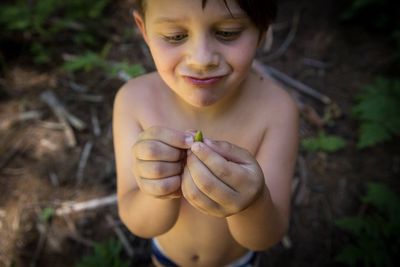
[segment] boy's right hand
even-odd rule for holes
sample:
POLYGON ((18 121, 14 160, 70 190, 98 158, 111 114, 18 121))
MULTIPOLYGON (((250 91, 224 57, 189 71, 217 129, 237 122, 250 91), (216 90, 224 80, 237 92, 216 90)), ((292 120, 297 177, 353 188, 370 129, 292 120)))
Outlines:
POLYGON ((181 177, 186 159, 186 152, 193 142, 193 133, 177 131, 163 127, 156 126, 147 129, 140 133, 137 141, 133 147, 133 172, 140 190, 146 193, 159 198, 176 198, 181 196, 181 177))

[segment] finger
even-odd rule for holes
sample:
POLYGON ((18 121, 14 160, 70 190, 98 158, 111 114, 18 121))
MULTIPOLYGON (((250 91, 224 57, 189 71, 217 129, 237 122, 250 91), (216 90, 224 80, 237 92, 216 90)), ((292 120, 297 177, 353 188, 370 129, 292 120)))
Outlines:
POLYGON ((156 197, 161 197, 176 193, 179 189, 181 184, 181 177, 179 176, 170 176, 172 177, 163 178, 162 180, 148 179, 140 177, 139 176, 138 183, 138 184, 141 190, 147 193, 156 197))
POLYGON ((204 164, 218 179, 233 190, 237 192, 236 188, 243 182, 244 170, 240 164, 232 162, 227 160, 222 156, 213 150, 205 144, 197 142, 192 146, 191 150, 204 164))
POLYGON ((136 143, 133 148, 133 152, 136 158, 141 160, 164 161, 179 161, 185 157, 185 150, 175 148, 168 145, 162 142, 153 140, 143 140, 136 143))
POLYGON ((212 140, 205 138, 204 143, 217 153, 219 154, 227 160, 230 161, 241 164, 251 164, 252 162, 253 157, 250 153, 250 152, 244 149, 234 145, 232 143, 224 141, 218 141, 212 140))
POLYGON ((206 214, 221 217, 217 214, 221 214, 221 207, 215 202, 202 193, 197 187, 194 182, 191 176, 189 169, 185 167, 182 177, 182 182, 181 187, 182 193, 185 199, 193 206, 202 212, 206 214))
POLYGON ((226 207, 230 207, 230 204, 234 202, 235 198, 237 197, 237 193, 235 189, 218 177, 217 178, 204 163, 193 153, 188 157, 187 162, 187 167, 189 170, 194 183, 199 189, 203 193, 211 199, 216 202, 220 205, 226 207))
POLYGON ((157 126, 153 126, 145 130, 139 134, 138 141, 147 140, 157 140, 162 142, 166 144, 177 148, 186 149, 190 148, 190 147, 193 142, 193 135, 189 132, 178 131, 164 127, 157 126))
POLYGON ((137 161, 136 164, 139 176, 148 179, 160 179, 181 174, 183 166, 181 162, 172 162, 150 161, 137 161))

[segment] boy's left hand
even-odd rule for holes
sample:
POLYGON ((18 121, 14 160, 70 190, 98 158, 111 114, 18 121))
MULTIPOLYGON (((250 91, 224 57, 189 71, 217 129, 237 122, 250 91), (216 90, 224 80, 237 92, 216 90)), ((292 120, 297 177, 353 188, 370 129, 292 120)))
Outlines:
POLYGON ((222 141, 211 141, 206 139, 204 143, 198 142, 193 144, 187 158, 187 164, 184 170, 181 187, 183 195, 189 203, 201 211, 207 214, 219 217, 226 217, 237 213, 245 209, 252 204, 254 200, 258 197, 265 187, 265 182, 263 172, 255 158, 247 151, 228 142, 222 141))

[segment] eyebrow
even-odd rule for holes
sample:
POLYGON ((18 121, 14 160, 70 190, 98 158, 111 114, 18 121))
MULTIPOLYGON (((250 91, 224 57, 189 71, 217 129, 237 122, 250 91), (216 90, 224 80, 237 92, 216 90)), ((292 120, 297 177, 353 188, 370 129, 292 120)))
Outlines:
MULTIPOLYGON (((156 19, 155 19, 154 23, 158 24, 163 23, 175 23, 185 21, 189 20, 188 19, 188 17, 177 18, 167 17, 160 17, 156 19)), ((219 20, 239 20, 248 19, 248 17, 243 13, 232 13, 234 14, 229 14, 218 17, 219 20)))

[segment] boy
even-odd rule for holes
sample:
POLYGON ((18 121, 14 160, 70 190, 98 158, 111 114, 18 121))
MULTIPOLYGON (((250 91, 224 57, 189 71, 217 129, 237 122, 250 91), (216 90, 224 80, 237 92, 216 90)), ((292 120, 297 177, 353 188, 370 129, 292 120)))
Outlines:
POLYGON ((115 100, 113 120, 117 175, 117 188, 120 218, 134 234, 146 238, 152 238, 153 261, 156 266, 203 266, 207 267, 236 266, 253 266, 256 251, 265 250, 280 241, 288 227, 291 181, 296 158, 298 139, 298 112, 294 103, 288 94, 267 77, 262 77, 250 69, 256 52, 274 15, 274 2, 267 0, 250 1, 242 0, 146 0, 138 2, 138 10, 134 12, 135 21, 152 54, 157 71, 129 81, 118 92, 115 100), (194 130, 202 130, 205 142, 194 142, 194 130))

